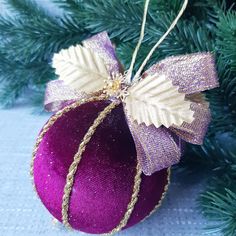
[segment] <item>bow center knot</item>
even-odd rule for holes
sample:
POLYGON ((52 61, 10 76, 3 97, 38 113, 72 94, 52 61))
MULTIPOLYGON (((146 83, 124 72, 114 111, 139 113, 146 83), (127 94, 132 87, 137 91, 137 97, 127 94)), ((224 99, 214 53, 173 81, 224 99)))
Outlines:
POLYGON ((105 81, 104 79, 105 84, 103 88, 103 93, 107 95, 109 97, 115 99, 123 100, 127 95, 128 97, 128 85, 125 83, 126 79, 126 74, 118 73, 111 73, 111 74, 105 81))

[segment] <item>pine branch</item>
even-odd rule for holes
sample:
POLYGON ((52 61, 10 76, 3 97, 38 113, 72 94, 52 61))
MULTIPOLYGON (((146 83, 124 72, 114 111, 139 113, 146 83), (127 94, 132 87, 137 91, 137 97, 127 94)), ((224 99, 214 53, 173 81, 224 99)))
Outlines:
MULTIPOLYGON (((133 51, 135 47, 135 44, 133 43, 121 43, 117 46, 116 51, 118 57, 125 69, 128 69, 129 67, 133 51)), ((142 62, 145 58, 150 50, 152 46, 153 45, 143 45, 140 49, 140 50, 137 56, 137 61, 134 67, 134 71, 136 71, 138 69, 142 62)), ((151 58, 146 67, 150 67, 155 62, 159 61, 163 56, 159 51, 156 51, 151 58)))
POLYGON ((236 72, 236 52, 235 48, 236 42, 236 12, 230 11, 225 14, 222 14, 217 25, 218 30, 217 31, 217 37, 218 35, 217 41, 217 45, 220 49, 220 53, 226 63, 229 63, 233 71, 236 72))
POLYGON ((29 89, 34 90, 35 92, 43 94, 44 92, 45 84, 50 80, 55 78, 55 74, 53 69, 49 66, 47 62, 36 62, 28 64, 25 64, 19 61, 15 61, 9 60, 5 57, 4 53, 0 53, 1 62, 0 65, 0 79, 1 83, 0 96, 0 104, 3 106, 8 107, 13 105, 16 99, 23 95, 26 90, 29 89))
MULTIPOLYGON (((176 28, 169 34, 165 40, 156 51, 153 56, 149 61, 146 67, 147 68, 154 64, 158 61, 168 56, 178 55, 182 54, 191 53, 202 51, 214 51, 214 42, 211 33, 200 24, 195 21, 192 22, 185 20, 178 24, 176 28)), ((167 29, 169 24, 172 24, 168 14, 161 14, 160 12, 159 16, 158 25, 151 29, 147 29, 148 33, 150 36, 148 41, 143 44, 138 55, 137 62, 134 69, 136 70, 140 65, 154 44, 156 39, 162 36, 167 29)), ((136 44, 135 42, 129 43, 126 42, 118 44, 118 45, 116 50, 119 58, 122 62, 126 70, 129 66, 131 56, 136 44)))
POLYGON ((236 114, 236 52, 235 48, 236 42, 236 12, 230 11, 226 13, 222 13, 217 24, 216 36, 216 45, 218 56, 218 70, 220 78, 221 87, 221 91, 224 95, 225 100, 232 113, 236 114))
POLYGON ((41 6, 39 6, 35 0, 4 0, 4 4, 8 7, 8 9, 12 11, 12 13, 16 15, 18 17, 24 18, 26 19, 30 17, 34 17, 36 16, 42 18, 46 17, 47 18, 51 18, 51 20, 54 20, 54 18, 47 13, 45 9, 41 6))
POLYGON ((45 60, 50 58, 52 54, 59 51, 60 49, 68 47, 73 44, 80 43, 82 39, 86 38, 87 32, 81 30, 73 19, 67 18, 57 21, 58 22, 49 20, 51 19, 34 17, 27 20, 22 21, 11 17, 5 18, 1 17, 0 22, 0 30, 2 33, 2 37, 5 37, 5 43, 1 46, 7 55, 12 56, 18 60, 22 60, 26 62, 31 62, 35 60, 45 60))
POLYGON ((66 48, 73 44, 80 43, 88 34, 88 32, 82 29, 78 23, 71 17, 65 17, 62 19, 56 19, 49 15, 33 1, 24 0, 20 1, 12 0, 8 0, 7 4, 14 14, 15 15, 6 17, 0 16, 0 27, 1 37, 0 51, 3 56, 0 62, 0 76, 5 80, 2 86, 1 84, 0 99, 2 105, 9 106, 13 104, 15 100, 24 94, 24 91, 32 87, 37 88, 41 87, 43 88, 46 82, 54 78, 54 75, 48 64, 51 58, 53 53, 57 52, 62 48, 66 48))
POLYGON ((84 0, 52 0, 56 5, 63 9, 64 9, 65 13, 73 17, 74 18, 78 16, 79 18, 77 19, 81 19, 80 14, 81 16, 81 12, 79 12, 81 9, 83 3, 84 5, 84 0))
POLYGON ((235 221, 236 215, 236 190, 234 185, 230 189, 225 187, 225 183, 222 183, 222 179, 217 179, 218 186, 221 181, 221 186, 217 190, 213 191, 208 191, 201 195, 199 203, 200 206, 203 211, 203 213, 209 220, 214 222, 218 222, 217 224, 215 223, 207 228, 208 233, 215 233, 220 232, 224 234, 222 235, 229 236, 234 236, 236 233, 236 225, 235 221))
POLYGON ((109 32, 111 38, 117 37, 122 41, 128 41, 133 39, 137 39, 139 35, 139 30, 136 29, 141 27, 140 26, 142 18, 143 9, 140 5, 122 1, 123 0, 111 1, 94 0, 90 1, 84 1, 77 10, 83 12, 83 14, 78 15, 78 20, 84 24, 86 29, 87 29, 93 33, 97 33, 105 30, 109 32))

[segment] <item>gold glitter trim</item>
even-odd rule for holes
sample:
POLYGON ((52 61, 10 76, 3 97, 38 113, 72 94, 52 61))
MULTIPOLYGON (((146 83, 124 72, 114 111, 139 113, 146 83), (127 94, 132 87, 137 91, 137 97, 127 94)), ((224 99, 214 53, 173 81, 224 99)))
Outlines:
POLYGON ((127 225, 129 219, 134 209, 136 202, 137 204, 138 199, 138 195, 140 190, 141 180, 142 180, 141 177, 142 172, 141 167, 138 161, 137 163, 136 170, 136 174, 134 180, 134 184, 132 196, 131 195, 131 200, 128 205, 127 208, 126 212, 125 212, 124 216, 121 220, 119 224, 113 230, 108 233, 102 234, 104 236, 110 236, 118 232, 127 225))
POLYGON ((94 122, 89 128, 82 141, 79 146, 78 150, 74 157, 74 160, 70 166, 68 175, 67 176, 66 180, 66 184, 64 188, 64 193, 62 203, 62 219, 63 223, 65 226, 70 228, 69 219, 68 215, 70 198, 71 193, 74 181, 74 179, 77 169, 87 145, 91 139, 95 132, 97 128, 103 121, 107 116, 116 106, 120 104, 120 102, 112 102, 101 112, 100 112, 98 116, 94 121, 94 122))
POLYGON ((158 203, 154 208, 141 222, 145 221, 148 218, 159 209, 159 208, 162 204, 168 190, 170 184, 171 168, 168 168, 167 173, 167 184, 165 185, 164 190, 159 201, 158 202, 158 203))

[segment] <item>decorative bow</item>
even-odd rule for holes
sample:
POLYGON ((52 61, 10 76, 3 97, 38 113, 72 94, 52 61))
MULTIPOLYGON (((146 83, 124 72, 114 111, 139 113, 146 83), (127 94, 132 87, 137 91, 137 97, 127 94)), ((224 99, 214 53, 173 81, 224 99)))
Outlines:
POLYGON ((181 56, 169 57, 152 66, 139 78, 135 82, 127 81, 127 74, 123 72, 122 67, 115 54, 115 51, 106 32, 102 32, 83 42, 83 46, 79 45, 62 50, 54 56, 52 65, 56 70, 56 74, 59 75, 59 79, 48 83, 46 91, 45 102, 46 109, 50 111, 56 111, 68 104, 81 99, 97 95, 105 96, 109 100, 122 102, 127 122, 134 140, 137 152, 137 157, 144 174, 149 175, 157 171, 170 166, 179 162, 182 152, 182 147, 183 141, 195 144, 202 144, 210 119, 210 113, 208 105, 203 95, 199 92, 217 87, 218 83, 215 69, 213 56, 209 53, 198 53, 181 56))

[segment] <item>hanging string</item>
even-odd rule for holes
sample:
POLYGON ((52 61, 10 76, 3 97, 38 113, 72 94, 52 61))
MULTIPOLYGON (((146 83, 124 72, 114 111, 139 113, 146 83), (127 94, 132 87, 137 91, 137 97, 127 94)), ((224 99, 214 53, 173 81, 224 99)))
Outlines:
POLYGON ((139 40, 135 49, 133 53, 131 63, 129 68, 127 72, 127 77, 126 75, 127 82, 131 82, 131 80, 133 69, 137 55, 137 54, 142 43, 144 37, 146 21, 147 17, 148 8, 150 0, 146 0, 145 2, 143 18, 142 23, 140 35, 139 40))
MULTIPOLYGON (((188 4, 188 0, 184 0, 184 2, 180 11, 177 16, 172 23, 168 29, 165 33, 154 46, 150 51, 140 67, 135 75, 133 79, 133 82, 137 81, 139 78, 144 68, 156 49, 163 41, 176 25, 183 14, 188 4)), ((143 22, 142 23, 142 27, 139 41, 137 45, 133 54, 132 59, 131 65, 128 71, 129 79, 130 80, 132 73, 133 68, 137 54, 144 36, 144 28, 145 28, 147 12, 148 8, 149 0, 146 0, 145 5, 143 22)))

